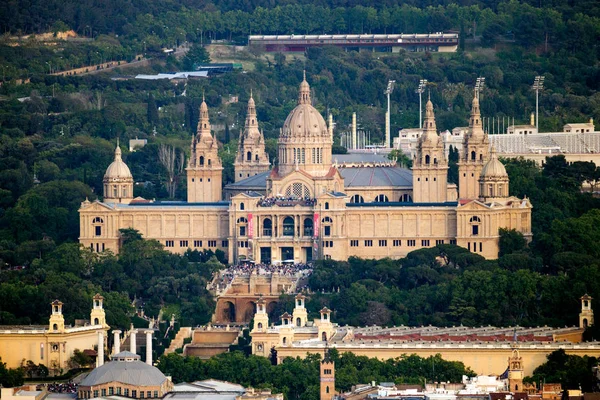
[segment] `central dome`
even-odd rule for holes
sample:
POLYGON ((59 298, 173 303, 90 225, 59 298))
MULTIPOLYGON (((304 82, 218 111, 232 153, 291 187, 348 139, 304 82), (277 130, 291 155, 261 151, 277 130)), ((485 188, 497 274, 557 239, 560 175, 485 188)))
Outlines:
POLYGON ((113 180, 132 179, 132 175, 127 165, 123 162, 122 157, 122 153, 120 148, 117 144, 115 151, 115 156, 114 161, 110 164, 105 173, 104 178, 106 180, 113 180))
POLYGON ((320 112, 311 104, 310 87, 305 76, 299 87, 298 104, 289 114, 282 128, 278 143, 278 156, 279 164, 278 171, 280 175, 284 176, 295 170, 300 169, 314 176, 324 176, 328 173, 331 166, 331 150, 333 141, 332 134, 320 112))
POLYGON ((325 120, 316 108, 311 105, 310 87, 305 76, 299 87, 298 104, 289 114, 284 123, 280 140, 294 142, 301 142, 311 138, 323 138, 329 140, 329 132, 325 120))

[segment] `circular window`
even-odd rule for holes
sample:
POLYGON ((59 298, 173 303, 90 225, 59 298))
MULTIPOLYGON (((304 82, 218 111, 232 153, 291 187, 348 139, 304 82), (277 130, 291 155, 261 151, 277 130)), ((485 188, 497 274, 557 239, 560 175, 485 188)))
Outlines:
POLYGON ((258 344, 257 346, 257 350, 260 351, 264 350, 263 349, 263 345, 262 344, 258 344))

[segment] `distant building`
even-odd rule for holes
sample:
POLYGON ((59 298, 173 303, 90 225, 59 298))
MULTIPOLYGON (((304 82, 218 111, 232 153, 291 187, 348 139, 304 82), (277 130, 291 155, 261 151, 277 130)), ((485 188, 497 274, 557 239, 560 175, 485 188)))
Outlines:
POLYGON ((136 151, 137 149, 142 148, 147 144, 147 139, 138 139, 136 136, 136 139, 130 139, 129 142, 129 151, 132 152, 136 151))
POLYGON ((0 354, 3 362, 7 364, 8 369, 20 367, 22 362, 30 360, 36 364, 42 364, 49 368, 51 374, 60 374, 69 369, 68 363, 75 350, 83 351, 92 350, 99 344, 99 337, 105 338, 109 327, 106 323, 105 314, 103 307, 103 297, 98 294, 93 298, 93 307, 90 314, 90 321, 80 321, 76 326, 66 326, 63 314, 63 303, 58 300, 51 302, 51 313, 48 325, 32 325, 0 326, 0 354))
POLYGON ((347 49, 365 50, 396 53, 402 49, 412 52, 455 52, 458 47, 458 33, 443 33, 427 34, 361 34, 325 35, 250 35, 248 42, 249 46, 257 46, 262 47, 269 52, 303 52, 312 47, 335 46, 347 49))

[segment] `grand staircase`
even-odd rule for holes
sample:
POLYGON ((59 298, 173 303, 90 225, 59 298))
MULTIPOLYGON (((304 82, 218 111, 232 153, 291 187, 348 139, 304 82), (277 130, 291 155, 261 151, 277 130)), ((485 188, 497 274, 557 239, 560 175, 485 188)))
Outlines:
POLYGON ((184 344, 184 339, 191 338, 192 334, 192 327, 181 327, 177 333, 174 339, 171 341, 170 346, 166 349, 164 354, 170 354, 175 352, 177 348, 182 348, 184 344))

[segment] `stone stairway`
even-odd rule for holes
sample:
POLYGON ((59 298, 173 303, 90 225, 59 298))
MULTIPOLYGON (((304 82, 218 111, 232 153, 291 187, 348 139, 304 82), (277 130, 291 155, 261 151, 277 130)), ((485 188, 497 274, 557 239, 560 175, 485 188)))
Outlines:
POLYGON ((181 327, 177 333, 175 337, 171 342, 169 348, 165 349, 165 354, 170 354, 175 352, 177 348, 182 348, 184 343, 184 339, 192 337, 192 327, 181 327))

